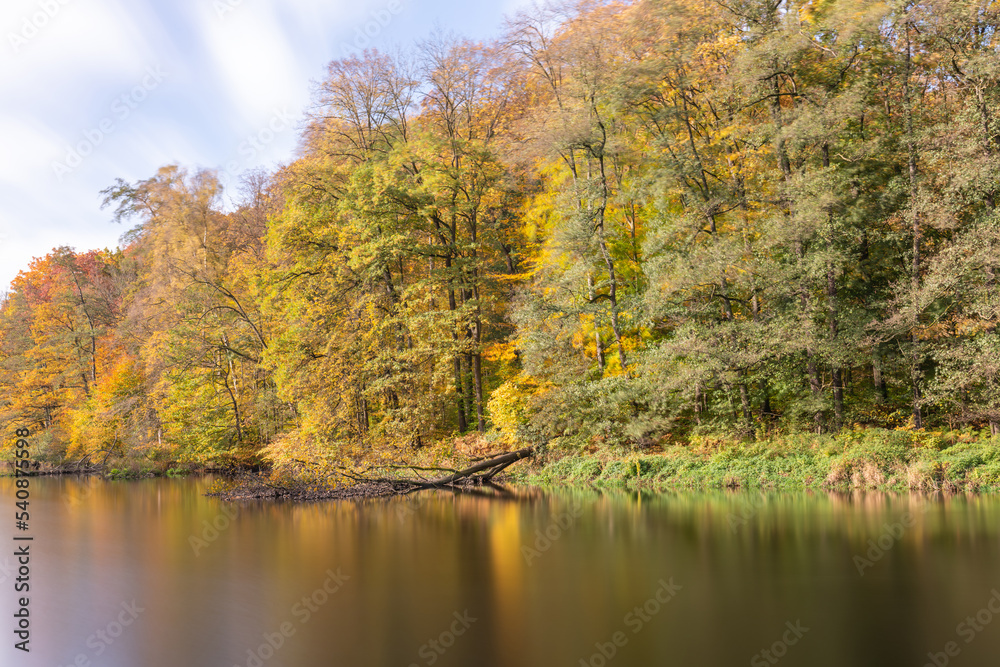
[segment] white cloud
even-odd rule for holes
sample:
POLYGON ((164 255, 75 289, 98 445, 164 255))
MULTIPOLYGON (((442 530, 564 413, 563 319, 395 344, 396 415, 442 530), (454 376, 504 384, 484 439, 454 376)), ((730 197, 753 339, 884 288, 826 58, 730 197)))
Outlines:
POLYGON ((29 190, 37 184, 37 174, 50 167, 51 161, 60 155, 63 145, 61 138, 47 126, 31 118, 23 118, 10 115, 0 115, 0 145, 8 157, 0 161, 0 183, 5 183, 29 190))
POLYGON ((302 73, 289 37, 274 29, 279 19, 269 5, 244 2, 221 16, 215 10, 212 3, 204 3, 194 15, 203 45, 210 58, 208 65, 214 70, 216 80, 223 86, 228 98, 223 112, 235 116, 233 125, 251 124, 269 115, 276 104, 300 106, 308 93, 302 89, 302 73))
MULTIPOLYGON (((140 68, 148 51, 145 40, 126 14, 116 9, 114 3, 74 0, 60 9, 47 24, 15 50, 10 44, 11 34, 20 34, 19 30, 6 30, 0 53, 0 87, 20 90, 27 94, 45 92, 49 86, 38 86, 39 82, 59 85, 52 92, 62 96, 91 93, 100 79, 129 78, 130 73, 140 68)), ((7 18, 18 9, 8 7, 3 10, 7 18)))
MULTIPOLYGON (((357 29, 380 16, 392 15, 373 41, 380 46, 410 42, 424 33, 433 21, 482 27, 495 22, 499 6, 450 0, 401 0, 398 12, 387 12, 391 0, 1 0, 0 5, 0 290, 35 256, 45 255, 53 246, 68 245, 83 249, 113 246, 124 229, 110 223, 110 212, 100 210, 100 191, 119 177, 129 181, 150 177, 163 164, 176 163, 192 171, 202 167, 225 169, 228 162, 236 162, 236 172, 291 159, 299 131, 290 124, 261 143, 260 150, 247 146, 248 137, 261 137, 280 108, 298 122, 310 98, 310 79, 321 77, 329 60, 342 55, 341 46, 353 42, 357 29), (157 65, 167 72, 167 78, 123 119, 114 114, 112 103, 141 83, 147 67, 157 65), (84 160, 60 181, 53 172, 53 160, 65 161, 67 151, 83 142, 107 118, 114 125, 84 160), (39 2, 54 10, 29 36, 21 35, 41 10, 39 2), (220 17, 217 8, 224 2, 233 8, 220 17), (23 41, 15 51, 10 42, 11 33, 23 41)), ((502 0, 507 11, 529 0, 502 0)))

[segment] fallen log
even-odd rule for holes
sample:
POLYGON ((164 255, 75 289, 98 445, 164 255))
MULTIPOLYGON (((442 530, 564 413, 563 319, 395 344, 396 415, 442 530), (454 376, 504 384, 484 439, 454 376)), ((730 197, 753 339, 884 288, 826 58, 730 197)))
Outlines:
POLYGON ((405 480, 420 488, 438 488, 455 484, 462 480, 475 481, 482 483, 487 483, 500 472, 517 461, 533 456, 534 449, 529 447, 492 458, 481 462, 468 468, 434 480, 405 480), (485 471, 490 471, 475 478, 473 475, 485 471))
MULTIPOLYGON (((398 494, 428 489, 462 486, 490 484, 495 476, 514 463, 534 455, 534 447, 528 447, 480 461, 473 465, 462 470, 444 469, 451 473, 434 479, 427 479, 422 476, 418 479, 371 477, 345 471, 339 473, 359 484, 380 485, 388 485, 398 494)), ((412 466, 392 466, 427 471, 436 469, 412 466)))
POLYGON ((419 476, 419 471, 434 471, 451 473, 434 479, 419 479, 371 477, 365 475, 368 469, 359 473, 341 469, 337 474, 352 480, 355 484, 347 486, 334 485, 331 481, 312 483, 303 483, 292 481, 278 483, 259 475, 246 474, 236 480, 236 484, 230 488, 211 492, 207 494, 229 500, 243 500, 261 498, 300 500, 349 499, 373 498, 408 494, 424 490, 447 488, 458 490, 473 487, 495 487, 492 478, 514 463, 534 455, 534 448, 531 447, 495 456, 458 471, 446 468, 430 468, 418 466, 383 466, 390 468, 410 468, 419 476))

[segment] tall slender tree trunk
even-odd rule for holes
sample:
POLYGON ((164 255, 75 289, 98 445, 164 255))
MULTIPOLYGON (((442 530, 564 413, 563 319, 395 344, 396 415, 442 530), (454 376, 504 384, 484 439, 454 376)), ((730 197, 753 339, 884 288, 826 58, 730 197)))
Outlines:
POLYGON ((468 429, 464 399, 465 393, 463 389, 463 384, 462 363, 460 354, 456 354, 453 360, 455 380, 455 393, 458 429, 460 433, 465 433, 468 429))
POLYGON ((873 382, 876 388, 880 402, 883 404, 888 404, 888 390, 887 385, 882 368, 883 361, 882 360, 881 352, 876 348, 872 361, 872 370, 873 382))
MULTIPOLYGON (((605 371, 605 359, 603 342, 600 331, 599 321, 596 311, 594 317, 594 326, 595 352, 599 370, 602 377, 605 371)), ((592 274, 588 274, 588 299, 593 304, 595 297, 594 283, 592 274)))
POLYGON ((238 444, 243 442, 243 434, 241 413, 236 395, 233 387, 230 386, 229 379, 229 373, 226 373, 223 378, 225 387, 230 398, 234 413, 234 417, 237 439, 238 444))
MULTIPOLYGON (((463 390, 463 378, 461 358, 461 353, 457 351, 458 345, 458 334, 452 326, 452 338, 456 348, 453 360, 455 391, 455 401, 459 433, 465 433, 468 429, 465 407, 463 403, 465 394, 463 390)), ((445 259, 445 265, 449 275, 448 302, 452 320, 457 309, 455 290, 451 284, 452 279, 450 272, 452 260, 449 252, 445 259)))
MULTIPOLYGON (((467 423, 471 424, 472 415, 476 408, 475 393, 475 384, 474 361, 475 354, 470 348, 475 344, 474 339, 473 325, 467 324, 465 328, 466 350, 464 357, 464 401, 467 423)), ((463 288, 461 292, 463 307, 470 301, 472 295, 470 290, 463 288)))
POLYGON ((701 389, 699 384, 696 384, 694 397, 695 401, 695 420, 698 425, 701 425, 702 399, 702 394, 701 389))
POLYGON ((367 408, 367 402, 360 387, 355 386, 355 402, 359 433, 363 438, 368 432, 370 427, 367 408))
POLYGON ((907 20, 905 27, 906 49, 904 87, 904 106, 907 140, 909 185, 910 189, 910 210, 912 245, 911 285, 914 313, 913 329, 910 336, 911 354, 912 415, 915 429, 923 428, 920 402, 921 396, 922 373, 920 367, 919 341, 916 330, 919 318, 917 298, 920 285, 921 249, 920 216, 917 199, 918 192, 917 151, 913 122, 913 94, 911 82, 912 62, 911 23, 907 20))
POLYGON ((474 395, 477 424, 477 428, 480 433, 485 433, 483 377, 482 368, 482 332, 483 326, 479 282, 478 251, 477 247, 478 239, 478 218, 474 212, 469 221, 469 228, 472 244, 471 256, 472 260, 471 272, 472 276, 472 288, 470 296, 474 299, 474 318, 472 336, 473 353, 472 358, 472 364, 474 395))
MULTIPOLYGON (((602 190, 602 200, 596 212, 596 219, 600 251, 609 275, 609 294, 611 306, 610 322, 618 350, 620 363, 623 371, 627 371, 628 363, 619 319, 618 282, 615 264, 606 243, 605 216, 609 195, 609 189, 605 167, 603 148, 598 158, 602 190)), ((599 124, 603 132, 603 124, 599 124)))
POLYGON ((228 352, 230 346, 227 335, 223 333, 221 338, 224 348, 218 352, 226 358, 227 366, 227 371, 223 376, 225 387, 230 397, 234 412, 235 424, 237 436, 237 442, 242 443, 244 438, 243 434, 242 421, 240 409, 236 394, 238 390, 233 362, 228 352), (229 380, 231 376, 233 380, 231 388, 229 380))
MULTIPOLYGON (((475 397, 476 411, 478 431, 481 433, 485 433, 485 425, 483 403, 483 380, 482 371, 481 354, 477 353, 473 355, 473 374, 475 397)), ((477 336, 479 327, 477 326, 477 336)))
POLYGON ((465 414, 467 425, 471 419, 473 411, 473 384, 472 361, 472 354, 467 352, 462 356, 463 364, 463 399, 465 414))

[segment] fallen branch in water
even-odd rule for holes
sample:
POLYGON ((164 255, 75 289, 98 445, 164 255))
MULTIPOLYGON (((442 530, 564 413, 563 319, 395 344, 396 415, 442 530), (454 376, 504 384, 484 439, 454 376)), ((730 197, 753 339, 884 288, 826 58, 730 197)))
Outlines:
POLYGON ((423 488, 437 488, 454 484, 464 480, 476 483, 487 483, 501 471, 518 461, 534 455, 534 449, 530 447, 505 454, 483 461, 461 471, 437 479, 414 483, 423 488), (474 476, 481 472, 485 472, 485 474, 474 476))
POLYGON ((512 464, 534 455, 534 448, 530 447, 492 457, 462 470, 453 470, 446 468, 427 468, 419 466, 383 466, 383 468, 403 468, 413 470, 419 479, 372 477, 364 475, 370 468, 358 473, 342 469, 336 473, 351 480, 356 484, 344 487, 333 486, 326 482, 306 484, 276 484, 260 476, 246 475, 233 487, 208 494, 232 500, 258 498, 281 498, 299 500, 366 498, 406 494, 427 489, 454 488, 476 486, 490 486, 494 477, 512 464), (431 480, 419 475, 420 470, 451 471, 446 475, 431 480))
MULTIPOLYGON (((399 492, 406 492, 412 490, 439 488, 458 485, 480 484, 489 483, 497 474, 519 460, 533 456, 535 450, 531 447, 504 454, 482 461, 472 466, 435 479, 428 479, 370 478, 363 475, 346 472, 341 473, 358 483, 389 484, 397 488, 399 492)), ((433 470, 414 466, 389 466, 419 470, 433 470)))

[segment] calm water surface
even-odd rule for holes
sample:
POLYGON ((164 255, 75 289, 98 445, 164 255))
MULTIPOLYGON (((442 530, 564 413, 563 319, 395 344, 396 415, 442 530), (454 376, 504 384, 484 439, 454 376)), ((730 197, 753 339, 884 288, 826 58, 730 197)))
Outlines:
MULTIPOLYGON (((162 480, 110 483, 94 479, 45 478, 32 480, 32 651, 28 657, 12 650, 13 557, 0 555, 3 661, 5 665, 132 667, 488 666, 771 665, 903 665, 946 664, 969 667, 998 664, 1000 648, 1000 599, 1000 519, 1000 500, 996 496, 933 498, 923 496, 727 493, 647 495, 584 490, 552 492, 512 489, 511 496, 438 493, 379 501, 232 505, 204 496, 207 480, 162 480)), ((0 538, 13 544, 13 480, 1 479, 0 495, 12 518, 0 538)))

